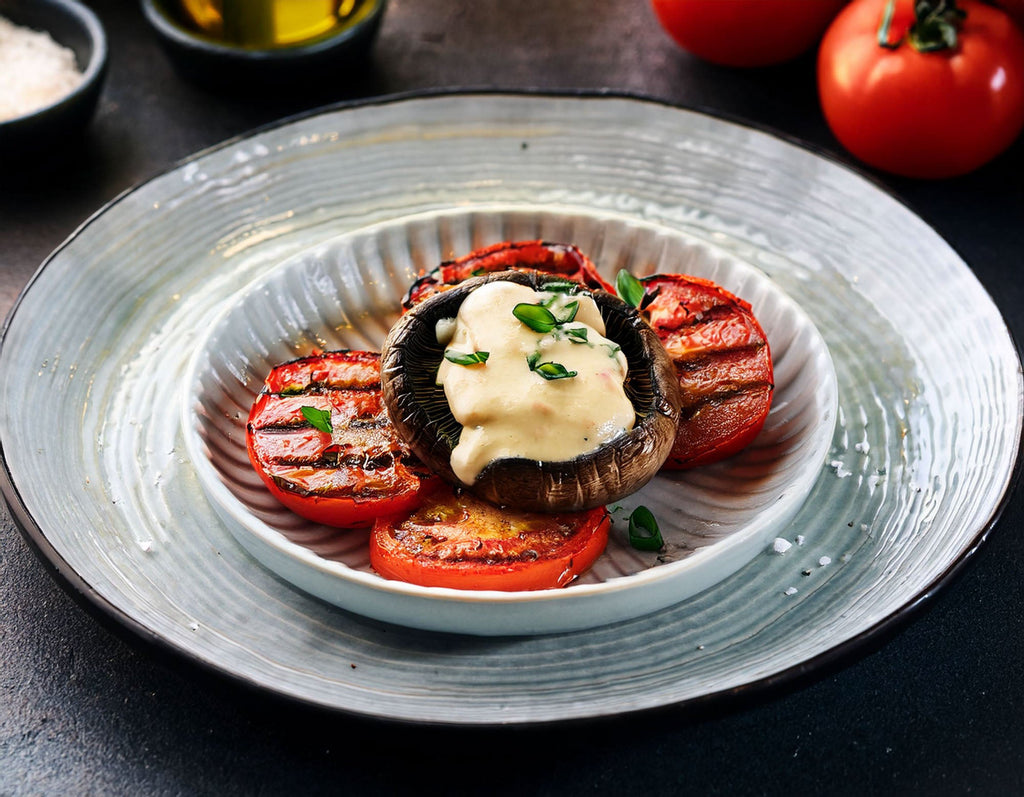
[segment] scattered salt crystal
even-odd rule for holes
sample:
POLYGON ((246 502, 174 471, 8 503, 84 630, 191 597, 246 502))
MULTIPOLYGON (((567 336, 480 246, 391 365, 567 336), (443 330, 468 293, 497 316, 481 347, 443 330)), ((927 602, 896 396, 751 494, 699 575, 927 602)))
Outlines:
POLYGON ((28 114, 52 103, 69 94, 81 84, 83 78, 76 66, 74 52, 58 44, 46 33, 19 26, 0 16, 0 121, 28 114))
POLYGON ((865 454, 869 452, 870 446, 868 442, 864 441, 865 442, 859 442, 854 446, 855 450, 861 453, 865 454))
POLYGON ((818 561, 819 566, 823 567, 829 565, 832 561, 829 556, 821 556, 818 561))
POLYGON ((772 548, 773 552, 777 554, 782 554, 789 550, 792 546, 790 542, 780 537, 774 540, 772 548))
POLYGON ((790 596, 797 594, 798 590, 797 589, 793 587, 788 587, 784 592, 785 595, 790 596))
POLYGON ((852 471, 848 470, 841 460, 833 460, 829 462, 829 467, 833 469, 839 478, 846 478, 852 475, 852 471))
POLYGON ((802 546, 804 544, 805 540, 805 536, 803 535, 797 535, 796 539, 796 543, 798 546, 802 546))

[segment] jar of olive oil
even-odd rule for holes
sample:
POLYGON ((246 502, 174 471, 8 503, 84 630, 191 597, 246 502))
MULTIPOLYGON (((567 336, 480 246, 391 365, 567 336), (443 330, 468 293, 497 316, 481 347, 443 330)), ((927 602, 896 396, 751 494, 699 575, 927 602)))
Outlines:
POLYGON ((185 21, 204 33, 233 44, 256 49, 268 49, 301 45, 339 32, 362 17, 373 0, 179 0, 185 21))

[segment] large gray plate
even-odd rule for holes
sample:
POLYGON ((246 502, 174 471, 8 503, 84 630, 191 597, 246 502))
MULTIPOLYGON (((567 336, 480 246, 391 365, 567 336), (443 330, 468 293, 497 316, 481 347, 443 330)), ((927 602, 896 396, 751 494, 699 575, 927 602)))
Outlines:
MULTIPOLYGON (((972 550, 998 510, 1011 479, 1021 433, 1022 384, 1019 360, 996 308, 963 263, 933 230, 875 186, 843 168, 764 133, 658 103, 622 98, 459 94, 395 100, 319 113, 219 147, 127 193, 85 224, 38 272, 8 321, 0 353, 0 426, 6 497, 19 521, 51 562, 90 600, 148 638, 233 677, 312 704, 373 716, 458 724, 539 722, 619 713, 687 701, 782 677, 870 633, 924 595, 972 550), (573 634, 481 639, 401 629, 346 613, 292 588, 255 562, 233 539, 207 501, 185 452, 177 410, 186 362, 208 326, 240 289, 292 255, 353 229, 421 213, 484 206, 564 210, 567 216, 611 213, 676 229, 759 267, 808 314, 828 345, 838 377, 839 416, 830 451, 807 501, 782 536, 798 543, 782 556, 765 553, 713 588, 654 615, 573 634)), ((451 239, 440 254, 466 250, 476 242, 451 239)))

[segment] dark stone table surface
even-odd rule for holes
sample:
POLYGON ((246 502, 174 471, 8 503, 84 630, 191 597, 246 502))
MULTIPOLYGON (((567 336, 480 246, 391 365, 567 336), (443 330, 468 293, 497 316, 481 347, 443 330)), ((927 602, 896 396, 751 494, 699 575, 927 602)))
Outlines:
MULTIPOLYGON (((1017 486, 986 541, 954 580, 897 627, 837 664, 753 697, 563 728, 465 731, 401 726, 322 714, 282 704, 155 654, 69 597, 0 509, 0 794, 318 794, 322 793, 657 794, 992 794, 1024 794, 1024 492, 1017 486)), ((170 167, 189 154, 278 118, 326 103, 430 88, 473 87, 612 90, 648 96, 750 122, 845 159, 818 110, 813 54, 779 67, 748 71, 714 67, 684 54, 663 34, 645 0, 392 0, 368 66, 330 85, 301 92, 214 93, 178 78, 131 0, 92 0, 110 38, 110 72, 97 115, 72 166, 61 168, 60 179, 0 186, 0 311, 7 312, 37 267, 84 219, 129 187, 170 167)), ((872 174, 931 224, 958 250, 993 296, 1016 340, 1024 337, 1024 140, 1003 156, 969 176, 940 182, 912 181, 872 174)))

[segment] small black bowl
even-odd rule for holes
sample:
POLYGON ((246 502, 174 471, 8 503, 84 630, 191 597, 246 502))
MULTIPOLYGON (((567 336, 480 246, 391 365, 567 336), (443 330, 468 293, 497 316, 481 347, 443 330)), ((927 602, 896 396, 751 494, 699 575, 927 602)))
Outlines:
POLYGON ((80 134, 94 115, 107 69, 108 50, 105 32, 99 20, 91 10, 75 0, 0 0, 0 15, 17 25, 48 33, 59 44, 74 51, 78 69, 83 72, 83 81, 75 90, 51 104, 32 112, 0 122, 0 162, 7 164, 25 164, 25 156, 60 151, 77 142, 80 134))
POLYGON ((182 76, 203 86, 245 94, 263 91, 268 87, 301 87, 304 82, 338 82, 344 78, 344 68, 355 69, 366 58, 379 30, 387 0, 371 0, 353 23, 336 33, 317 38, 309 42, 269 49, 256 49, 224 41, 192 28, 183 22, 176 0, 142 0, 143 11, 173 65, 182 76))

